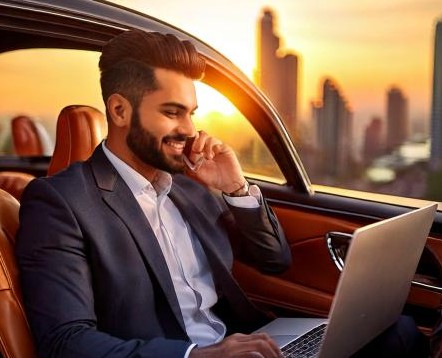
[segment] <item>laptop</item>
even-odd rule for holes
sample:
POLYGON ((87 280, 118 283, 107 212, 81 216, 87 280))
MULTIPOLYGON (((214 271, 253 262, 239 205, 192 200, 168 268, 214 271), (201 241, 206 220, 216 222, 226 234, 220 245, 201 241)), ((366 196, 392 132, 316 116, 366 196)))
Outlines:
POLYGON ((401 314, 409 293, 410 286, 429 233, 437 207, 437 203, 429 205, 392 218, 380 221, 357 229, 353 234, 328 318, 277 318, 255 332, 267 332, 280 347, 285 357, 349 357, 395 322, 401 314), (297 345, 305 345, 306 340, 312 347, 310 353, 288 353, 297 345))

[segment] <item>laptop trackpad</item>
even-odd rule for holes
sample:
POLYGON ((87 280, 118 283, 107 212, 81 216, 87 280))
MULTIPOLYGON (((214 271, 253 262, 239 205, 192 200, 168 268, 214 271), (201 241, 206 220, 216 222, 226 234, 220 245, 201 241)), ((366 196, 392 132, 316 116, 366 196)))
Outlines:
POLYGON ((275 341, 278 346, 278 347, 282 347, 289 343, 298 337, 298 335, 271 335, 271 338, 275 341))
POLYGON ((309 318, 277 318, 268 324, 259 329, 255 331, 255 333, 264 332, 270 335, 275 341, 280 348, 298 336, 303 334, 317 326, 327 321, 327 319, 309 318))

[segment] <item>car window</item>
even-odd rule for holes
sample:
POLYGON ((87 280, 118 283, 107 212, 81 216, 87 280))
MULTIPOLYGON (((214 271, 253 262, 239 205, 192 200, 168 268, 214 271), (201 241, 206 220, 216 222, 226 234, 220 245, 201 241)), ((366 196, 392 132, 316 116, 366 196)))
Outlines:
MULTIPOLYGON (((59 113, 64 106, 75 104, 85 104, 93 106, 104 112, 99 81, 98 61, 100 52, 59 49, 26 49, 2 53, 0 57, 0 71, 2 79, 2 85, 0 89, 0 155, 21 155, 14 146, 11 130, 14 120, 18 117, 25 117, 37 127, 40 138, 44 144, 43 153, 25 153, 25 155, 51 155, 55 141, 56 122, 59 113)), ((232 146, 237 154, 245 172, 249 176, 279 183, 285 180, 270 152, 246 118, 221 94, 207 85, 197 82, 197 93, 199 100, 199 108, 194 118, 197 128, 204 130, 232 146)))
POLYGON ((203 130, 218 138, 223 142, 232 147, 237 155, 243 169, 247 176, 276 183, 281 183, 285 182, 284 177, 270 151, 247 119, 228 99, 215 89, 201 82, 197 82, 196 86, 198 102, 198 108, 193 118, 196 126, 197 130, 203 130))
MULTIPOLYGON (((427 11, 408 19, 416 22, 415 28, 419 28, 419 36, 413 32, 407 33, 410 28, 409 21, 404 21, 399 10, 395 17, 399 31, 388 31, 388 25, 378 29, 374 38, 372 29, 382 25, 379 17, 360 17, 361 21, 371 22, 372 26, 368 26, 369 31, 360 33, 360 40, 354 31, 330 32, 330 43, 319 47, 324 55, 314 57, 305 46, 292 40, 293 32, 286 27, 282 30, 277 20, 284 16, 276 5, 274 9, 263 8, 257 19, 257 56, 256 83, 273 102, 291 135, 312 183, 324 186, 414 198, 442 201, 441 181, 442 177, 441 113, 442 79, 442 21, 437 19, 440 9, 436 6, 429 6, 427 11), (309 76, 303 84, 299 79, 309 67, 317 66, 314 82, 309 76), (293 46, 284 46, 286 41, 292 41, 293 46), (362 41, 363 36, 371 41, 362 41), (315 59, 320 61, 319 65, 314 63, 315 59), (304 110, 300 110, 301 99, 304 110), (310 102, 306 107, 305 98, 310 102)), ((341 20, 349 27, 357 31, 363 28, 351 17, 341 20)), ((378 6, 379 11, 384 7, 378 6)))
POLYGON ((90 51, 55 49, 25 49, 0 54, 0 75, 2 79, 2 86, 0 86, 0 155, 20 155, 14 147, 11 132, 14 118, 24 117, 36 125, 38 134, 43 142, 43 155, 51 155, 55 141, 55 133, 57 117, 63 107, 74 104, 85 104, 93 106, 102 111, 103 106, 99 84, 99 76, 98 65, 99 53, 90 51))

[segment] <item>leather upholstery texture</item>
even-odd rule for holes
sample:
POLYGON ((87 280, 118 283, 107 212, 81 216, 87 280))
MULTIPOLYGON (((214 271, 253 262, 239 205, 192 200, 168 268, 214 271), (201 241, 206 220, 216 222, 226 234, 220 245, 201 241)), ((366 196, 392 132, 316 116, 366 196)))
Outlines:
POLYGON ((27 173, 21 172, 8 171, 0 172, 0 188, 8 192, 18 200, 20 200, 23 191, 26 186, 31 180, 35 178, 33 175, 27 173))
POLYGON ((22 303, 21 294, 19 283, 19 274, 14 252, 15 237, 19 222, 18 212, 19 210, 19 202, 10 194, 0 189, 0 263, 1 267, 0 274, 0 350, 4 358, 31 358, 35 357, 34 345, 33 340, 22 303))
POLYGON ((96 147, 104 137, 104 130, 106 127, 106 121, 103 113, 94 107, 83 105, 71 105, 62 109, 59 115, 57 123, 55 148, 48 170, 48 175, 52 175, 63 169, 74 162, 84 160, 88 158, 96 147))
POLYGON ((27 116, 22 115, 15 117, 11 120, 11 127, 13 147, 15 152, 18 156, 39 156, 43 155, 43 147, 40 138, 39 133, 35 124, 32 119, 27 116))

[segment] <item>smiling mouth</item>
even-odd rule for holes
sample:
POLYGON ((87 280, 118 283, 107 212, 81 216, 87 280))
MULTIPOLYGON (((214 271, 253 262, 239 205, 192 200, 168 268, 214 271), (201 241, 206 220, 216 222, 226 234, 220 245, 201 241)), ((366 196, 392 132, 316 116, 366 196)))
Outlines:
POLYGON ((166 140, 164 143, 169 147, 173 149, 178 152, 182 153, 183 150, 185 146, 186 141, 180 141, 166 140))

